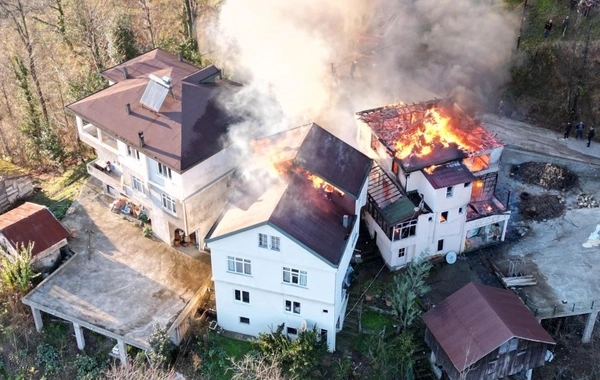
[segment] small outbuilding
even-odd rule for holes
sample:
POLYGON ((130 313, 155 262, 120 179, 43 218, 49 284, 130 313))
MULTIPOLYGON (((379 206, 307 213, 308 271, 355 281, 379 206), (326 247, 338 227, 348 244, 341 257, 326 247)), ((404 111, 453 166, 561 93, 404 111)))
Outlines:
POLYGON ((34 245, 31 253, 32 257, 32 266, 37 271, 43 271, 44 269, 52 266, 60 256, 60 249, 67 244, 67 239, 70 235, 68 230, 61 224, 47 207, 29 202, 27 202, 22 205, 12 210, 0 215, 0 244, 3 254, 9 257, 17 254, 18 247, 22 245, 27 246, 31 241, 34 245))
POLYGON ((497 379, 524 372, 530 380, 533 368, 542 366, 550 354, 548 349, 556 343, 534 317, 530 311, 514 293, 508 290, 470 283, 423 315, 426 326, 425 341, 432 351, 432 363, 452 380, 464 380, 497 379))

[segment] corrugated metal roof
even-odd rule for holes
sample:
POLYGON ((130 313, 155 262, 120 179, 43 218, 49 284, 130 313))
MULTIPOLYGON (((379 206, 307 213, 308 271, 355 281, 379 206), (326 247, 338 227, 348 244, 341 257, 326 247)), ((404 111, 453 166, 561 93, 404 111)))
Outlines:
POLYGON ((555 344, 554 340, 541 326, 534 317, 531 312, 512 291, 487 286, 473 283, 469 283, 423 315, 426 325, 459 372, 461 372, 512 338, 555 344))
POLYGON ((69 233, 50 211, 50 210, 43 206, 28 202, 18 207, 1 215, 0 216, 0 232, 11 242, 15 248, 17 244, 23 244, 27 245, 30 241, 35 242, 32 253, 32 257, 36 255, 64 239, 69 238, 69 233))
POLYGON ((109 87, 67 106, 70 110, 109 134, 121 140, 179 172, 184 171, 222 150, 227 144, 225 137, 229 126, 235 122, 230 114, 223 109, 218 100, 222 94, 236 91, 239 85, 217 78, 219 70, 213 66, 201 69, 186 62, 182 62, 174 55, 160 49, 156 49, 143 55, 103 72, 104 76, 116 83, 109 87), (159 113, 143 107, 140 100, 150 80, 148 74, 153 74, 160 78, 167 76, 171 78, 171 94, 166 97, 160 107, 159 113), (138 132, 144 132, 145 147, 139 147, 138 132), (122 71, 126 66, 128 73, 126 80, 122 71), (126 104, 130 104, 131 113, 127 114, 126 104))
POLYGON ((460 161, 455 161, 447 164, 433 167, 432 169, 426 168, 421 171, 425 177, 435 189, 452 186, 459 184, 465 184, 463 183, 473 182, 476 178, 466 166, 460 161))

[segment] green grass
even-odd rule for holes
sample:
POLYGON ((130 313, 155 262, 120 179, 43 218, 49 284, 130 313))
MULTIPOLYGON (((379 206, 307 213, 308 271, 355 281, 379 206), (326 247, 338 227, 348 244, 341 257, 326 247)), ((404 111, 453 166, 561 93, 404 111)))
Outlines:
POLYGON ((42 190, 33 195, 28 201, 47 206, 50 210, 59 220, 63 218, 71 204, 78 196, 83 185, 88 176, 86 164, 93 159, 90 159, 77 165, 70 167, 60 176, 43 178, 40 182, 42 190))
POLYGON ((253 349, 251 342, 237 340, 220 335, 216 336, 215 340, 221 347, 224 350, 227 357, 233 357, 237 359, 241 358, 253 349))
POLYGON ((381 331, 385 326, 387 331, 391 331, 393 327, 394 321, 392 316, 384 314, 371 310, 365 310, 362 314, 362 328, 370 330, 376 332, 381 331))

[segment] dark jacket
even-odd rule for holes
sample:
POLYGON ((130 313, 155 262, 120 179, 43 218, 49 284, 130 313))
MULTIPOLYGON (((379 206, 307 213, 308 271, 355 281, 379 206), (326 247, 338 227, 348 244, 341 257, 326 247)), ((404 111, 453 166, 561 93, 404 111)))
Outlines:
POLYGON ((593 127, 589 130, 588 135, 588 139, 592 139, 595 135, 595 130, 593 127))
POLYGON ((572 127, 572 125, 570 122, 566 124, 565 129, 565 130, 567 133, 571 131, 572 127))

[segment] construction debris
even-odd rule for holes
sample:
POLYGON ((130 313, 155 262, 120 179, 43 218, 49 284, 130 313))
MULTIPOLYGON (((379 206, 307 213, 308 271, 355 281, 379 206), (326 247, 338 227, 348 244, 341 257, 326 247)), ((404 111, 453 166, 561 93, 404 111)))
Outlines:
POLYGON ((510 175, 526 183, 540 186, 547 189, 559 190, 564 192, 572 188, 578 184, 578 177, 565 168, 550 163, 530 162, 512 166, 510 175))
POLYGON ((564 202, 564 196, 562 199, 555 195, 548 194, 538 195, 533 195, 525 192, 521 194, 520 199, 519 211, 525 220, 544 221, 562 216, 565 212, 566 208, 564 202))
POLYGON ((524 276, 504 277, 500 279, 506 288, 516 287, 529 286, 537 285, 537 281, 534 275, 526 275, 524 276))
POLYGON ((581 193, 577 196, 577 200, 576 203, 573 208, 579 209, 582 208, 595 208, 600 207, 599 202, 594 199, 594 195, 590 195, 582 193, 581 193))

